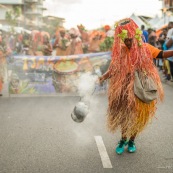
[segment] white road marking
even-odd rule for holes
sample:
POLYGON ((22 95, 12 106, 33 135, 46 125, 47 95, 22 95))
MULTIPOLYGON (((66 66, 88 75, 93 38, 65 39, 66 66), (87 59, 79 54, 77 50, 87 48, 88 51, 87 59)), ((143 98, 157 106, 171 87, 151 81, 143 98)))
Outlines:
POLYGON ((96 136, 94 137, 97 145, 98 149, 101 159, 103 166, 103 168, 113 168, 111 163, 110 159, 106 150, 106 148, 104 144, 101 136, 96 136))

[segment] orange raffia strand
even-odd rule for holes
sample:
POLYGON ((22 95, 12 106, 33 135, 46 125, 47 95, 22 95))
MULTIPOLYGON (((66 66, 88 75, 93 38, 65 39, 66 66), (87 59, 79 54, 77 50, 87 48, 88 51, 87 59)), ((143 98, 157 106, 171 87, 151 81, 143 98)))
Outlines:
POLYGON ((0 77, 0 92, 2 92, 3 87, 3 83, 1 75, 0 77))
POLYGON ((128 37, 130 38, 134 37, 137 26, 130 18, 130 23, 116 28, 114 38, 114 43, 112 55, 112 61, 109 68, 111 77, 110 80, 108 94, 109 103, 108 112, 108 127, 111 132, 115 132, 119 126, 123 129, 125 135, 129 137, 135 134, 139 134, 144 128, 148 123, 150 119, 154 116, 156 108, 156 104, 159 100, 163 101, 163 91, 159 75, 151 57, 151 54, 145 43, 141 45, 143 46, 138 46, 138 43, 136 39, 133 39, 133 45, 129 51, 119 36, 117 34, 121 33, 122 29, 126 29, 128 32, 128 37), (136 69, 144 70, 148 76, 151 76, 156 83, 158 87, 158 100, 154 101, 149 104, 144 103, 135 97, 133 89, 134 83, 134 73, 136 69))

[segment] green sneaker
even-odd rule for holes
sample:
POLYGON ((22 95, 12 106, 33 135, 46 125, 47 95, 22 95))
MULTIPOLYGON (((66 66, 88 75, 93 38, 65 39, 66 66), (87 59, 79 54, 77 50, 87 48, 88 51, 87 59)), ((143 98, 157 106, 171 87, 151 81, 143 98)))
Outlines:
POLYGON ((128 142, 126 141, 128 140, 125 140, 121 139, 118 144, 118 147, 117 145, 115 152, 116 150, 116 153, 120 155, 121 154, 124 152, 124 149, 128 142))
POLYGON ((133 140, 129 140, 128 145, 128 152, 133 153, 136 151, 136 147, 134 141, 133 140))

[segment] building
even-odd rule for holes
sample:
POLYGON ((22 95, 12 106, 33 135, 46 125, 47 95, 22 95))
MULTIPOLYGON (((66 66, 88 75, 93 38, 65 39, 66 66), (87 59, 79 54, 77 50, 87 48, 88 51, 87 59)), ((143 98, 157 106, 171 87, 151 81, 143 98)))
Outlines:
POLYGON ((65 19, 63 18, 58 17, 54 16, 44 16, 43 18, 44 30, 45 30, 51 34, 51 35, 55 34, 56 31, 59 26, 63 26, 65 21, 65 19))
POLYGON ((47 9, 43 7, 43 1, 45 0, 24 0, 24 3, 25 1, 23 8, 24 8, 23 12, 24 10, 25 21, 25 25, 30 28, 35 29, 41 28, 43 24, 43 11, 47 9))
POLYGON ((163 7, 167 8, 168 10, 173 12, 173 0, 163 0, 163 7))
POLYGON ((173 12, 173 0, 160 0, 158 1, 162 1, 162 12, 164 13, 169 12, 173 12))
POLYGON ((43 22, 48 25, 52 25, 52 23, 56 23, 54 22, 58 23, 59 26, 63 26, 63 25, 65 21, 65 19, 63 18, 58 17, 54 16, 51 16, 47 15, 49 16, 44 16, 43 18, 43 22))
POLYGON ((22 12, 21 16, 17 19, 18 21, 18 26, 21 26, 26 28, 27 29, 37 29, 41 27, 42 27, 43 11, 46 10, 43 6, 43 1, 45 0, 0 0, 0 22, 1 24, 8 25, 9 24, 6 19, 6 14, 7 10, 12 10, 13 8, 13 7, 17 6, 21 8, 21 12, 22 12))

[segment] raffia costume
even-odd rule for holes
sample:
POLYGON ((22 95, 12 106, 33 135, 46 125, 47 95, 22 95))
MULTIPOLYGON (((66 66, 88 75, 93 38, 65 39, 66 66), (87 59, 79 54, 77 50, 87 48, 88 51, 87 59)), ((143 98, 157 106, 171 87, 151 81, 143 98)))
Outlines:
POLYGON ((114 43, 112 53, 112 60, 109 69, 110 80, 108 94, 109 105, 108 106, 108 117, 107 115, 108 123, 108 127, 111 132, 115 132, 119 126, 122 131, 124 136, 129 137, 138 135, 145 127, 154 115, 156 110, 156 105, 158 101, 163 99, 163 91, 160 79, 156 68, 153 62, 153 58, 156 58, 160 51, 157 48, 156 50, 152 47, 142 42, 141 35, 142 33, 134 21, 130 19, 124 19, 116 24, 114 39, 114 43), (149 76, 151 76, 157 85, 158 91, 158 98, 150 103, 148 104, 143 102, 136 97, 134 93, 134 72, 139 69, 144 71, 149 76), (124 43, 124 38, 133 38, 132 48, 128 49, 124 43))

